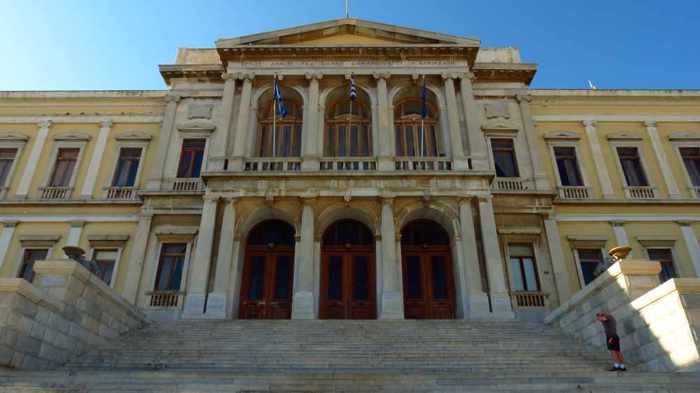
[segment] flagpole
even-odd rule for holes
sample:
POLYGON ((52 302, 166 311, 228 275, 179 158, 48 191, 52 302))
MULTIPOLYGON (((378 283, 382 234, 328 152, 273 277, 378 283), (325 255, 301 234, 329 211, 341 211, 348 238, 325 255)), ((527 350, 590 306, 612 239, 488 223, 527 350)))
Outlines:
POLYGON ((274 77, 273 86, 273 119, 272 142, 272 157, 276 157, 276 148, 275 144, 276 140, 276 120, 277 104, 277 100, 275 91, 275 87, 277 82, 276 76, 274 77))
MULTIPOLYGON (((420 144, 420 156, 422 157, 424 154, 424 123, 423 108, 421 108, 421 124, 420 139, 421 137, 420 144)), ((423 86, 425 85, 425 76, 423 76, 423 86)), ((422 100, 426 99, 422 97, 423 96, 423 92, 421 89, 421 95, 422 100)), ((421 102, 421 107, 423 104, 423 102, 421 102)), ((422 87, 421 87, 422 90, 424 88, 422 87)))

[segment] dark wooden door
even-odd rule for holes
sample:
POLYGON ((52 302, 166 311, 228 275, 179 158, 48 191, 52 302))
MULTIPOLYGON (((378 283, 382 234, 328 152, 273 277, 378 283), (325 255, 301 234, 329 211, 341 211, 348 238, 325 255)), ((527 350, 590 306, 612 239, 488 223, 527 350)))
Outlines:
POLYGON ((411 319, 451 319, 455 318, 454 289, 454 280, 453 271, 449 248, 441 246, 429 246, 425 247, 403 247, 402 249, 405 317, 411 319))
POLYGON ((323 251, 321 274, 321 280, 320 319, 376 319, 375 261, 373 252, 367 247, 351 247, 325 247, 323 251))
POLYGON ((247 249, 242 283, 239 319, 289 319, 291 315, 292 292, 293 288, 294 257, 293 250, 287 249, 268 250, 256 248, 247 249))

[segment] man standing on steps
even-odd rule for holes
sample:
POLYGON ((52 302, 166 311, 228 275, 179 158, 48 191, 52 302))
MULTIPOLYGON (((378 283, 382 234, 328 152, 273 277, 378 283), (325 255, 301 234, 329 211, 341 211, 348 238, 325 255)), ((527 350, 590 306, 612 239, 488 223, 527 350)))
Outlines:
POLYGON ((606 311, 601 311, 596 314, 596 318, 603 326, 606 336, 607 349, 610 351, 614 362, 613 367, 608 371, 626 371, 626 369, 623 356, 620 350, 620 342, 616 327, 616 320, 606 311))

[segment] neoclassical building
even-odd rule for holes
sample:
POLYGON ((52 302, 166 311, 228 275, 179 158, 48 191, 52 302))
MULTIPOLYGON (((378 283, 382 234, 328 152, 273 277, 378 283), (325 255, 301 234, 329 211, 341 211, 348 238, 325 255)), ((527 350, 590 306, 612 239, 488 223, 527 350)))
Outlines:
POLYGON ((538 66, 522 62, 515 48, 482 48, 478 40, 353 19, 342 19, 215 42, 215 48, 180 48, 175 63, 159 66, 167 91, 131 91, 0 92, 0 277, 22 277, 32 282, 34 261, 63 255, 62 246, 79 245, 99 266, 102 279, 154 319, 311 318, 358 319, 446 318, 539 318, 593 280, 608 248, 629 243, 634 255, 662 261, 662 278, 700 276, 700 92, 679 90, 546 90, 529 88, 538 66), (283 117, 274 88, 275 80, 286 112, 283 117))

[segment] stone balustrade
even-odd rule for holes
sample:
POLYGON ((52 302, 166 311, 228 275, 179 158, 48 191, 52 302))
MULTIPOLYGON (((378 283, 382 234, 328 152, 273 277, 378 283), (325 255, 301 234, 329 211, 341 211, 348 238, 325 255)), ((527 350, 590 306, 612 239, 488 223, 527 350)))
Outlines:
POLYGON ((36 276, 34 285, 20 278, 0 279, 0 366, 23 369, 45 369, 57 367, 80 354, 108 343, 122 334, 145 325, 147 321, 145 317, 137 308, 126 301, 115 291, 76 262, 68 260, 49 260, 38 262, 34 265, 36 276))
POLYGON ((639 369, 647 371, 700 371, 700 353, 697 339, 700 327, 700 279, 688 278, 672 279, 659 286, 660 263, 646 260, 626 259, 615 264, 545 318, 545 323, 558 326, 566 333, 594 346, 605 348, 605 338, 601 324, 596 319, 595 314, 602 310, 608 311, 616 320, 623 353, 628 363, 639 369))

